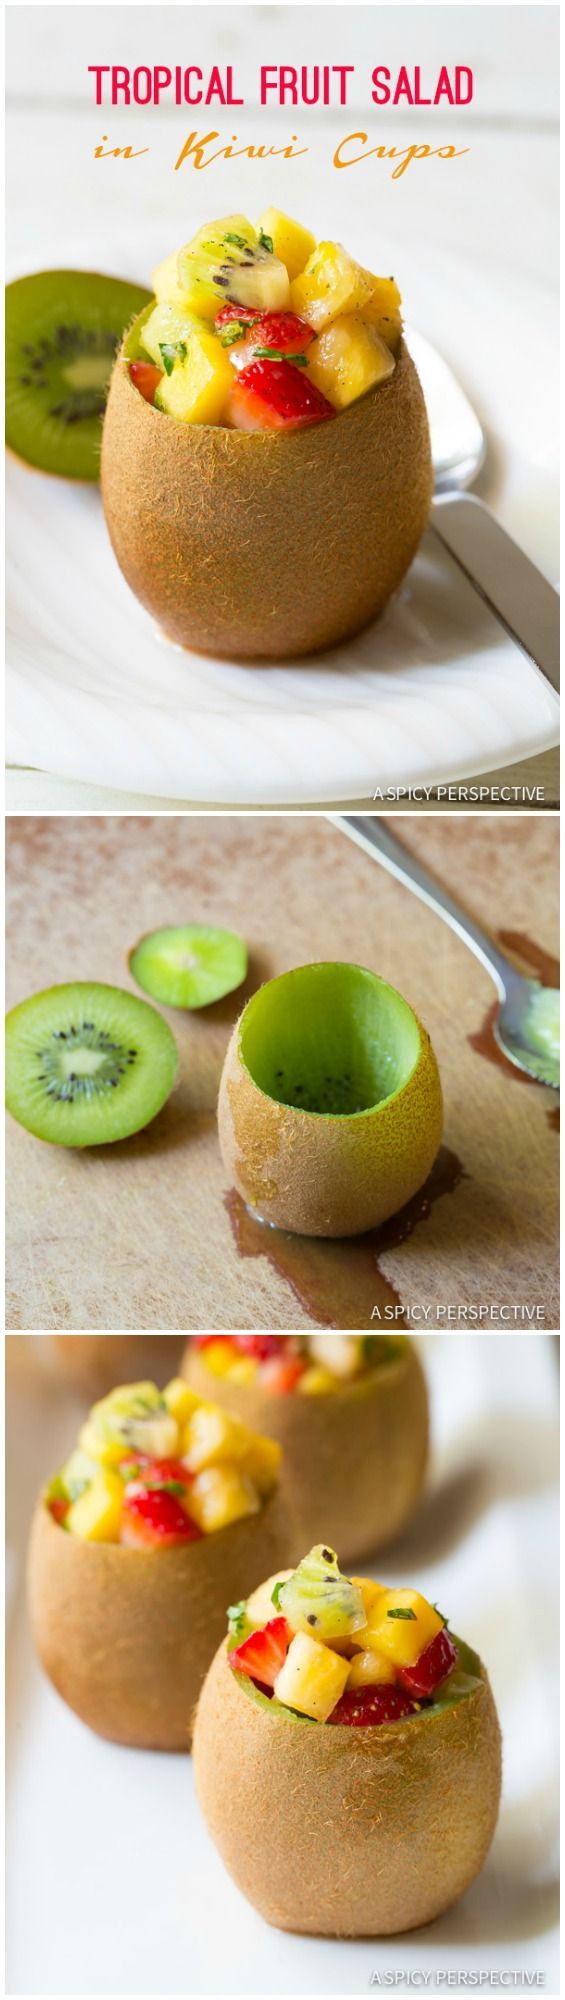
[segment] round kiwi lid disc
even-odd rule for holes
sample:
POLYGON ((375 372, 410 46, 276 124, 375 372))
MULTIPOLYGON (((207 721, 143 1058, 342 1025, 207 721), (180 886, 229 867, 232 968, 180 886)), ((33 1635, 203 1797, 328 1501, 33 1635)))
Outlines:
POLYGON ((165 1004, 190 1009, 207 1006, 239 986, 245 978, 247 970, 247 950, 243 938, 233 931, 195 924, 186 926, 165 927, 143 936, 130 955, 129 963, 132 976, 144 991, 165 1004))

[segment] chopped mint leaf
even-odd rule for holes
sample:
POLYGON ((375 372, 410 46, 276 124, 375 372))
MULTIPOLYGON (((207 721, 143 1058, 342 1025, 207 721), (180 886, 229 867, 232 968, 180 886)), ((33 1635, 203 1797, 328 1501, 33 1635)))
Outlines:
POLYGON ((447 1618, 440 1609, 436 1602, 433 1607, 436 1612, 438 1616, 442 1621, 445 1627, 447 1627, 449 1622, 447 1618))
POLYGON ((245 1600, 242 1600, 228 1608, 227 1617, 230 1636, 240 1638, 246 1626, 246 1615, 247 1609, 245 1600))
POLYGON ((220 330, 220 336, 221 342, 224 347, 229 347, 242 338, 246 329, 241 322, 233 321, 220 330))
POLYGON ((237 234, 230 232, 225 233, 224 241, 234 245, 243 250, 249 249, 251 247, 244 238, 237 234))
POLYGON ((306 367, 308 364, 306 355, 302 353, 289 353, 279 349, 267 347, 260 347, 258 346, 253 348, 253 355, 255 359, 260 358, 266 358, 281 361, 288 361, 300 366, 306 367))
POLYGON ((280 1608, 280 1595, 284 1586, 283 1582, 280 1581, 276 1583, 271 1596, 271 1601, 277 1610, 280 1608))
POLYGON ((175 362, 178 358, 181 362, 186 359, 187 351, 187 347, 185 342, 181 341, 175 344, 169 343, 159 343, 160 351, 162 357, 164 369, 168 377, 172 374, 175 362))
POLYGON ((412 1608, 397 1607, 388 1610, 387 1615, 388 1619, 395 1619, 409 1621, 416 1621, 416 1613, 412 1608))
POLYGON ((259 234, 259 243, 268 253, 273 254, 273 238, 260 229, 259 234))
POLYGON ((182 1481, 174 1479, 159 1481, 152 1481, 150 1475, 148 1481, 151 1491, 161 1493, 176 1495, 183 1495, 186 1491, 186 1486, 182 1481))

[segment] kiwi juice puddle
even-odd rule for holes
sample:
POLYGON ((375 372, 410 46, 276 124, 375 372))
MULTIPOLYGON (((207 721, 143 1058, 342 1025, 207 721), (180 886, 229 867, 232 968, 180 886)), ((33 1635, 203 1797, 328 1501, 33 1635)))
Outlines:
MULTIPOLYGON (((560 967, 559 960, 539 946, 526 935, 515 931, 498 930, 497 938, 504 950, 521 961, 545 987, 560 987, 560 967)), ((475 1051, 500 1068, 508 1077, 526 1084, 536 1083, 536 1079, 512 1064, 504 1054, 495 1037, 494 1026, 499 1010, 499 1003, 497 999, 489 1006, 479 1030, 468 1037, 470 1045, 475 1051)), ((551 1128, 559 1132, 560 1128, 559 1105, 547 1111, 547 1120, 551 1128)))
POLYGON ((275 1271, 286 1281, 305 1312, 316 1324, 342 1329, 369 1328, 379 1322, 406 1325, 398 1292, 380 1269, 380 1255, 400 1245, 429 1214, 436 1199, 454 1191, 465 1173, 456 1155, 443 1145, 427 1182, 404 1208, 379 1228, 358 1237, 335 1239, 303 1237, 283 1231, 255 1218, 233 1188, 224 1198, 236 1248, 242 1258, 265 1256, 275 1271))

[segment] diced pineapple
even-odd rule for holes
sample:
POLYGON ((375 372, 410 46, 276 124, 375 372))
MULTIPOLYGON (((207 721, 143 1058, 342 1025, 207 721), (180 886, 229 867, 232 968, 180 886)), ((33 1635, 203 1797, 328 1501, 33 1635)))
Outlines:
POLYGON ((335 321, 316 337, 308 350, 308 375, 337 410, 345 408, 394 371, 395 363, 392 352, 373 327, 366 324, 358 314, 346 314, 335 321))
POLYGON ((357 1688, 366 1685, 395 1683, 396 1669, 394 1662, 384 1654, 372 1649, 356 1654, 350 1664, 347 1687, 357 1688))
POLYGON ((210 1466, 243 1461, 246 1457, 252 1435, 245 1425, 227 1411, 212 1403, 201 1402, 191 1415, 183 1439, 182 1456, 190 1472, 195 1474, 210 1466))
POLYGON ((176 252, 159 263, 152 275, 152 284, 156 299, 160 302, 166 302, 182 309, 185 304, 185 293, 179 281, 177 263, 177 254, 176 252))
POLYGON ((296 1389, 302 1395, 315 1395, 328 1393, 335 1390, 337 1386, 336 1380, 327 1367, 313 1365, 306 1368, 297 1380, 296 1389))
POLYGON ((269 1438, 248 1434, 250 1439, 243 1461, 244 1469, 262 1498, 267 1497, 277 1484, 282 1458, 282 1449, 279 1443, 269 1438))
POLYGON ((232 1373, 234 1350, 229 1340, 221 1338, 209 1343, 205 1350, 205 1362, 207 1370, 219 1379, 232 1373))
POLYGON ((321 1722, 326 1721, 343 1693, 348 1678, 349 1664, 334 1652, 300 1631, 292 1640, 284 1663, 274 1683, 274 1694, 281 1703, 321 1722))
POLYGON ((157 366, 164 367, 162 347, 186 350, 193 331, 198 329, 198 323, 195 317, 170 302, 158 302, 143 327, 141 334, 141 341, 144 349, 157 366))
MULTIPOLYGON (((309 1339, 309 1348, 315 1362, 321 1362, 322 1368, 331 1368, 331 1374, 345 1378, 357 1373, 363 1359, 363 1334, 310 1334, 309 1339)), ((320 346, 316 339, 312 346, 320 346)))
POLYGON ((163 376, 155 394, 155 406, 183 422, 214 425, 220 423, 233 381, 233 373, 228 354, 217 337, 205 325, 199 326, 195 324, 187 344, 186 358, 176 360, 171 373, 163 376))
POLYGON ((173 1378, 163 1390, 163 1398, 171 1415, 175 1420, 180 1431, 184 1431, 193 1412, 200 1404, 201 1398, 191 1389, 183 1378, 173 1378))
POLYGON ((124 1485, 119 1475, 108 1470, 99 1469, 91 1485, 70 1507, 65 1519, 65 1529, 79 1539, 105 1542, 117 1542, 119 1538, 124 1492, 124 1485))
POLYGON ((375 279, 351 258, 340 243, 323 242, 318 245, 302 273, 293 282, 290 289, 290 308, 319 332, 340 315, 363 310, 373 291, 375 279))
POLYGON ((198 1474, 191 1484, 189 1498, 190 1514, 204 1533, 215 1532, 259 1511, 261 1502, 250 1479, 235 1467, 221 1466, 209 1466, 198 1474))
POLYGON ((266 238, 272 243, 273 253, 285 266, 291 282, 301 273, 316 247, 316 239, 308 230, 281 212, 273 208, 268 208, 262 215, 257 225, 257 232, 259 239, 266 238))
POLYGON ((373 326, 393 352, 397 352, 402 331, 401 296, 398 286, 393 278, 372 278, 373 290, 363 309, 363 318, 373 326))
POLYGON ((292 1570, 283 1570, 274 1574, 257 1588, 248 1599, 246 1605, 246 1615, 248 1623, 254 1628, 260 1628, 278 1614, 272 1600, 272 1594, 275 1586, 288 1580, 293 1573, 292 1570))
POLYGON ((229 1362, 229 1379, 233 1384, 248 1387, 254 1380, 257 1375, 259 1367, 258 1358, 251 1356, 241 1356, 229 1362))
POLYGON ((412 1667, 443 1626, 443 1621, 432 1605, 416 1590, 405 1588, 396 1590, 383 1589, 370 1614, 369 1623, 359 1636, 366 1649, 384 1653, 398 1667, 412 1667))

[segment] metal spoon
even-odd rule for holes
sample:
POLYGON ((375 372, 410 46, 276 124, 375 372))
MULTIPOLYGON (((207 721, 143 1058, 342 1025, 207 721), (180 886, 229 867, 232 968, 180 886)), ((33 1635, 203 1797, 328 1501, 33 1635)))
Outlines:
POLYGON ((494 981, 501 1003, 494 1025, 494 1033, 501 1050, 511 1063, 537 1080, 554 1088, 559 1088, 559 991, 542 986, 540 981, 520 974, 484 931, 458 904, 443 886, 436 882, 389 830, 386 822, 377 816, 330 814, 331 821, 375 858, 398 880, 407 886, 455 931, 481 961, 494 981))
POLYGON ((486 456, 486 439, 476 414, 445 361, 423 337, 407 328, 407 341, 422 381, 430 425, 435 487, 429 525, 499 622, 556 692, 560 688, 559 595, 477 496, 464 490, 475 480, 486 456))

